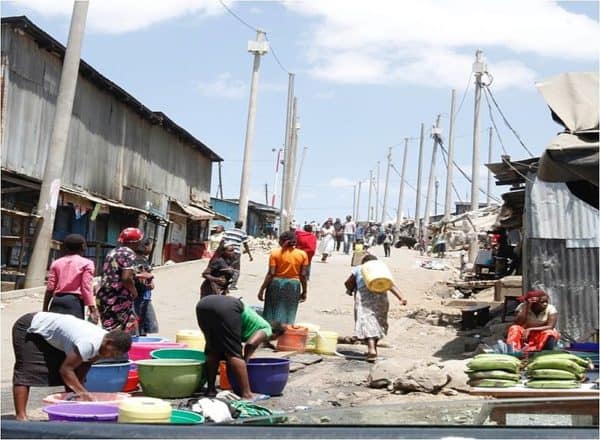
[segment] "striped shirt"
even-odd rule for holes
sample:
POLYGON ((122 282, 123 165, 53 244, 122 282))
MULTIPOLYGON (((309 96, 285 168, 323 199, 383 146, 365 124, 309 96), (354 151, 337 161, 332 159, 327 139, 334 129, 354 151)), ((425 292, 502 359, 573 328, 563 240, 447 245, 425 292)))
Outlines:
POLYGON ((234 246, 234 249, 237 254, 241 254, 241 245, 248 242, 248 236, 245 231, 237 228, 233 228, 225 231, 223 235, 224 245, 226 246, 230 245, 234 246))

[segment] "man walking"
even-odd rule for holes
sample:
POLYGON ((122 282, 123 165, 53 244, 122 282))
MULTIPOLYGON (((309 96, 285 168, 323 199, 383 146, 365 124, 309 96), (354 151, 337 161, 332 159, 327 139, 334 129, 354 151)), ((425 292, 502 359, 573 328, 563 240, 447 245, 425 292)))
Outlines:
POLYGON ((353 246, 355 240, 356 226, 352 220, 352 216, 348 215, 344 224, 343 230, 344 234, 344 252, 347 256, 350 250, 353 246))
POLYGON ((229 229, 224 232, 221 247, 230 245, 234 247, 235 254, 235 258, 232 264, 234 271, 231 283, 228 290, 237 290, 237 283, 240 277, 241 259, 242 252, 241 248, 244 247, 244 253, 248 254, 250 261, 254 261, 248 246, 248 236, 242 228, 243 226, 243 221, 237 221, 234 228, 229 229))

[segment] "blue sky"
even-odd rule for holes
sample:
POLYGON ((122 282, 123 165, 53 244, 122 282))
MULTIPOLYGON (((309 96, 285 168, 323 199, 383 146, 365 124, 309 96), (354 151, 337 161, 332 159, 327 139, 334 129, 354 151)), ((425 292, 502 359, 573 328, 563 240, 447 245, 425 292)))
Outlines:
MULTIPOLYGON (((468 81, 470 86, 456 120, 456 162, 471 173, 473 110, 473 85, 471 67, 477 47, 482 49, 494 81, 490 87, 507 118, 536 156, 560 128, 553 121, 533 82, 567 71, 598 71, 600 32, 597 1, 562 2, 542 1, 414 1, 316 0, 312 1, 225 1, 229 7, 252 26, 264 28, 285 71, 270 53, 262 58, 251 179, 251 199, 264 203, 264 183, 273 191, 275 158, 272 150, 283 147, 288 71, 296 73, 295 89, 300 115, 299 151, 308 146, 296 210, 297 221, 346 216, 352 212, 353 184, 365 180, 361 197, 361 219, 366 218, 368 172, 381 162, 380 196, 383 200, 386 156, 391 145, 394 166, 400 170, 404 137, 418 138, 421 122, 429 130, 440 113, 444 140, 447 145, 451 89, 456 88, 460 104, 468 81)), ((223 172, 225 197, 238 197, 248 104, 252 57, 246 50, 247 42, 257 34, 234 18, 215 0, 142 1, 138 0, 91 0, 82 58, 153 110, 162 111, 225 158, 223 172)), ((64 44, 73 3, 67 0, 2 1, 2 16, 25 15, 64 44)), ((495 113, 501 137, 510 156, 517 160, 529 156, 495 113)), ((418 139, 409 143, 407 178, 409 185, 416 184, 418 139)), ((487 107, 483 99, 481 115, 481 158, 486 162, 489 120, 487 107)), ((388 217, 395 216, 400 177, 391 172, 388 217)), ((470 184, 456 171, 453 178, 463 201, 469 199, 470 184)), ((415 192, 406 186, 404 212, 414 216, 415 192)), ((440 181, 439 201, 443 203, 445 175, 439 155, 435 174, 440 181)), ((422 177, 428 179, 432 142, 427 136, 422 177)), ((499 161, 502 149, 494 136, 493 161, 499 161)), ((217 184, 215 167, 212 192, 215 196, 217 184)), ((486 174, 482 167, 481 184, 485 186, 486 174)), ((493 188, 497 197, 504 189, 493 188)))

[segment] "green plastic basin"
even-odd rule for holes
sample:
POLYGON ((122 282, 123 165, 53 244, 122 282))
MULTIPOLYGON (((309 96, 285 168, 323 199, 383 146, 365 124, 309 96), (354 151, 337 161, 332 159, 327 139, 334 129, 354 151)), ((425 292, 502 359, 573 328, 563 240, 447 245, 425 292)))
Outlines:
POLYGON ((188 359, 149 359, 136 361, 138 368, 139 379, 144 395, 151 397, 164 398, 182 398, 191 396, 199 386, 204 368, 204 362, 188 359))
POLYGON ((190 411, 174 409, 171 416, 170 421, 171 424, 200 424, 204 423, 204 417, 200 414, 190 411))
MULTIPOLYGON (((200 350, 195 349, 181 348, 164 348, 162 349, 158 349, 151 352, 151 357, 154 359, 189 359, 204 362, 206 361, 206 356, 204 352, 200 350)), ((203 364, 202 369, 202 373, 200 382, 199 389, 205 385, 207 381, 205 369, 203 364)))

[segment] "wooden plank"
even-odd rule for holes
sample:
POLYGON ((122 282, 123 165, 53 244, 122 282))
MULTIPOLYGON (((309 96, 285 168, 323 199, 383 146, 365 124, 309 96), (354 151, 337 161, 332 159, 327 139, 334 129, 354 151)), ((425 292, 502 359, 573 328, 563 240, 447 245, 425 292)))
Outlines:
POLYGON ((517 398, 538 397, 542 398, 551 397, 596 397, 600 398, 600 390, 592 388, 594 384, 582 384, 580 388, 574 389, 540 389, 528 388, 523 385, 506 388, 492 388, 472 387, 469 391, 469 395, 480 396, 487 396, 501 398, 517 398))
POLYGON ((487 288, 495 286, 496 280, 478 280, 476 281, 452 281, 446 282, 447 286, 453 287, 472 288, 487 288))

